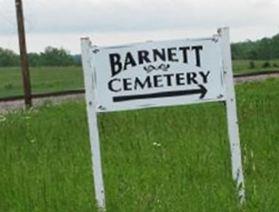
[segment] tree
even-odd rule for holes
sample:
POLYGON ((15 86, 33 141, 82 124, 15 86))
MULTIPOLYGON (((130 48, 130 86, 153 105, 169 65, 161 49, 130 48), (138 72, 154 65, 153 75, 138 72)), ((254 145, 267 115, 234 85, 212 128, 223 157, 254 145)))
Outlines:
POLYGON ((19 56, 17 54, 10 50, 6 49, 4 49, 0 47, 0 66, 4 67, 11 66, 18 66, 19 64, 19 56))
POLYGON ((259 59, 263 60, 278 59, 279 57, 279 33, 271 38, 264 38, 260 40, 254 41, 250 41, 250 40, 243 42, 236 43, 232 44, 232 51, 233 59, 244 59, 259 60, 259 59))
POLYGON ((44 66, 64 66, 75 65, 75 62, 73 58, 65 49, 61 48, 60 49, 52 47, 49 46, 48 48, 47 46, 44 52, 40 54, 41 59, 40 63, 44 66))
POLYGON ((29 65, 33 67, 40 66, 42 62, 41 63, 41 58, 40 54, 36 53, 29 53, 28 56, 29 61, 29 65))

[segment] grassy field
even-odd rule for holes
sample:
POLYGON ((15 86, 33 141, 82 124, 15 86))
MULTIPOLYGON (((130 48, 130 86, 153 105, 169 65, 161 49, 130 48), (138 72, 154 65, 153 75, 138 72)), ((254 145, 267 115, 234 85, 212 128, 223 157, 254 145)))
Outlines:
MULTIPOLYGON (((30 68, 31 81, 33 93, 51 92, 56 91, 61 91, 75 89, 83 88, 83 75, 81 67, 42 67, 38 68, 30 68)), ((18 67, 12 68, 0 68, 0 97, 19 95, 23 94, 22 88, 21 73, 18 67)))
MULTIPOLYGON (((60 91, 83 88, 83 80, 82 71, 81 67, 41 67, 39 68, 31 68, 31 80, 33 93, 42 93, 47 92, 60 91)), ((13 68, 0 68, 0 98, 5 97, 19 95, 23 95, 20 69, 15 67, 13 68)), ((252 69, 250 67, 250 61, 244 60, 240 60, 238 61, 234 61, 234 73, 240 73, 255 72, 265 70, 279 70, 279 68, 274 66, 276 63, 279 67, 279 60, 268 61, 272 67, 262 68, 265 61, 254 61, 256 67, 252 69)))
POLYGON ((233 61, 233 67, 234 73, 238 74, 239 73, 245 73, 261 71, 275 70, 279 70, 279 60, 271 60, 267 61, 263 60, 237 60, 233 61), (270 65, 268 67, 264 67, 264 64, 267 63, 270 65), (254 65, 254 68, 251 67, 251 63, 255 64, 254 65))
MULTIPOLYGON (((273 212, 279 211, 279 133, 279 79, 273 79, 258 83, 244 84, 237 87, 237 96, 242 150, 247 192, 247 202, 241 209, 238 205, 234 185, 231 178, 231 171, 224 105, 219 103, 144 110, 128 112, 101 114, 99 120, 105 184, 107 199, 107 211, 120 212, 134 212, 165 211, 170 212, 201 211, 224 212, 222 211, 273 212)), ((56 106, 47 105, 27 112, 18 112, 0 116, 0 211, 10 212, 49 211, 96 211, 94 205, 87 124, 85 106, 84 102, 70 102, 56 106)))

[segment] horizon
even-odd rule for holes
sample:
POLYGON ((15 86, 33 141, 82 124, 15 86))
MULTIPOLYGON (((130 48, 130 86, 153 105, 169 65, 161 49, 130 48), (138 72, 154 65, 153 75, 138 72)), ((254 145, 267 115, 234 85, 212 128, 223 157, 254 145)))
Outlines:
MULTIPOLYGON (((93 33, 53 33, 49 34, 39 33, 26 33, 26 37, 27 47, 28 53, 39 53, 44 51, 46 47, 50 46, 57 48, 62 48, 68 51, 73 55, 80 54, 80 38, 85 37, 89 37, 93 41, 95 41, 95 44, 101 46, 109 46, 120 45, 124 44, 151 41, 159 41, 180 39, 189 38, 199 38, 211 36, 215 33, 212 29, 211 31, 214 32, 210 34, 210 30, 204 30, 199 37, 200 32, 196 30, 190 31, 174 30, 169 32, 163 31, 156 31, 134 32, 117 32, 97 33, 91 34, 93 33), (159 33, 161 33, 161 37, 154 39, 159 33), (182 36, 187 33, 191 35, 188 36, 182 36), (65 43, 64 37, 68 38, 65 43), (43 40, 48 40, 45 42, 40 42, 43 40), (92 36, 85 36, 90 34, 92 36)), ((15 53, 19 53, 18 40, 17 33, 16 35, 4 36, 0 34, 0 41, 5 41, 0 43, 0 48, 8 49, 14 51, 15 53)), ((234 29, 231 29, 231 43, 235 43, 249 41, 256 41, 260 40, 264 38, 271 38, 279 33, 271 29, 268 34, 244 38, 234 36, 234 29)))
MULTIPOLYGON (((279 20, 278 16, 279 2, 275 0, 236 0, 232 1, 212 0, 207 1, 197 0, 144 0, 133 2, 126 0, 82 0, 78 1, 68 0, 52 1, 54 0, 23 0, 27 45, 28 52, 42 52, 46 46, 62 47, 68 50, 73 54, 80 53, 80 37, 90 37, 94 43, 101 46, 118 45, 126 43, 142 42, 152 40, 168 40, 186 38, 206 37, 211 36, 216 33, 217 28, 224 26, 229 26, 231 30, 231 42, 236 42, 248 40, 258 40, 265 37, 271 37, 279 32, 279 20)), ((14 1, 0 0, 0 46, 4 48, 10 49, 18 53, 18 45, 16 19, 14 1)))

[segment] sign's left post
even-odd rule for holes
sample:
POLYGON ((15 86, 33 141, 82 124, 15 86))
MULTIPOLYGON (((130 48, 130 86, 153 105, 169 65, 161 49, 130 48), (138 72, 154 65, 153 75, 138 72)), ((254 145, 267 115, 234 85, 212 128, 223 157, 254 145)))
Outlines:
POLYGON ((84 77, 86 101, 88 118, 89 130, 90 143, 91 147, 92 165, 95 193, 98 209, 101 211, 105 211, 105 195, 103 177, 102 171, 101 154, 99 138, 99 133, 97 121, 96 100, 96 88, 92 64, 91 61, 92 50, 91 43, 89 38, 81 38, 82 59, 82 63, 84 72, 84 77))

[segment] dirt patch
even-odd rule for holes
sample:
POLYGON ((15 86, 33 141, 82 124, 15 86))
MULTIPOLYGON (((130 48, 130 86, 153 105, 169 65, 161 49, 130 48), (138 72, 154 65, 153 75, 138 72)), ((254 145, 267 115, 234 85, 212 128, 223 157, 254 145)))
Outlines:
POLYGON ((234 81, 237 83, 243 83, 255 81, 260 81, 265 80, 271 78, 279 78, 279 71, 278 73, 274 73, 261 75, 245 76, 239 76, 234 78, 234 81))
MULTIPOLYGON (((56 105, 54 104, 59 104, 63 102, 70 101, 80 101, 84 100, 84 94, 76 94, 72 95, 69 95, 53 97, 47 97, 35 99, 33 99, 33 107, 36 107, 48 104, 50 103, 56 105)), ((5 113, 16 110, 23 109, 25 108, 24 101, 22 100, 15 100, 17 101, 0 102, 0 113, 5 113)))

